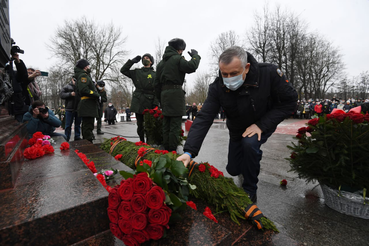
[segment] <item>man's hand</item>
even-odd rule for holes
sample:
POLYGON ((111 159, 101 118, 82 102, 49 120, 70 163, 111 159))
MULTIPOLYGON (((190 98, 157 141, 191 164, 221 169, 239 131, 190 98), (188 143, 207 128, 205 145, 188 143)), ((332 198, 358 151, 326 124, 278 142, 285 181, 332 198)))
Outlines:
POLYGON ((262 140, 261 139, 262 130, 255 124, 250 125, 242 135, 242 137, 251 137, 256 134, 258 135, 258 141, 262 140))
POLYGON ((40 113, 38 108, 34 108, 32 111, 33 115, 34 118, 38 118, 38 116, 40 113))
POLYGON ((137 63, 141 60, 141 56, 137 55, 139 56, 137 56, 131 60, 132 62, 137 63))
POLYGON ((71 96, 75 96, 75 92, 71 92, 71 96))
POLYGON ((188 53, 192 58, 194 55, 198 55, 198 53, 195 49, 191 49, 191 51, 188 51, 188 53))
POLYGON ((35 70, 32 74, 27 77, 30 78, 34 78, 41 75, 41 74, 40 70, 35 70))
POLYGON ((191 159, 189 155, 187 154, 183 154, 180 156, 175 160, 180 161, 182 161, 183 162, 185 167, 188 167, 186 166, 190 163, 191 159))
POLYGON ((16 63, 20 63, 19 55, 20 54, 16 53, 12 55, 12 59, 15 60, 16 63))

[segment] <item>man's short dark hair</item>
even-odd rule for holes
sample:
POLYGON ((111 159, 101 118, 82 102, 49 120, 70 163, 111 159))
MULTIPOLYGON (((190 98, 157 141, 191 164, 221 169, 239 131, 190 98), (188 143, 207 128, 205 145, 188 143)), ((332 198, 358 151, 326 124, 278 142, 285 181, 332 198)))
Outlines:
POLYGON ((38 106, 42 106, 45 105, 44 102, 43 102, 39 100, 35 101, 32 103, 32 108, 34 109, 38 107, 38 106))
POLYGON ((242 66, 245 67, 247 63, 247 52, 242 48, 238 46, 233 46, 223 51, 219 58, 219 63, 230 64, 232 61, 234 57, 238 57, 241 61, 242 66))

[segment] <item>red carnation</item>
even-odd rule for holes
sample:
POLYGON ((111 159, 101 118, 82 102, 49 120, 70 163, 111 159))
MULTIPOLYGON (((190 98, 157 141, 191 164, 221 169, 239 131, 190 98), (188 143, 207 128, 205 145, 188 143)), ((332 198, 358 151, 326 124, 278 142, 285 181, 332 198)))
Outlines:
POLYGON ((121 218, 125 220, 128 220, 131 216, 133 212, 131 205, 129 201, 122 201, 118 209, 118 213, 121 218))
POLYGON ((159 209, 151 209, 148 214, 148 217, 149 223, 155 224, 159 224, 164 226, 168 224, 172 211, 168 206, 164 205, 159 209))
POLYGON ((143 213, 133 213, 130 219, 131 220, 132 228, 139 230, 143 230, 147 225, 147 215, 143 213))
POLYGON ((318 124, 319 120, 319 118, 315 118, 308 121, 309 126, 310 125, 315 126, 318 124))
POLYGON ((138 213, 145 212, 147 209, 146 200, 145 202, 145 197, 141 194, 134 194, 132 198, 130 204, 131 202, 131 206, 133 210, 133 211, 138 213))
POLYGON ((30 140, 29 138, 28 144, 31 146, 35 144, 37 139, 33 138, 31 138, 30 140))
POLYGON ((284 180, 280 181, 280 185, 282 186, 286 186, 287 184, 287 180, 286 179, 282 179, 284 180))
POLYGON ((218 222, 215 217, 212 213, 209 207, 206 207, 204 212, 203 214, 210 219, 217 223, 218 223, 218 222))
POLYGON ((41 139, 45 136, 41 133, 43 132, 36 132, 33 134, 33 138, 37 139, 41 138, 41 139))
POLYGON ((191 201, 187 201, 186 204, 190 207, 195 210, 197 210, 196 204, 195 203, 191 201))
POLYGON ((149 112, 150 114, 154 114, 156 112, 152 109, 150 109, 149 112))
POLYGON ((297 155, 295 152, 292 152, 290 158, 292 159, 296 159, 297 155))
POLYGON ((159 240, 163 235, 164 233, 164 229, 162 225, 153 224, 149 224, 146 228, 145 230, 148 234, 150 238, 151 239, 155 240, 159 240))
POLYGON ((165 199, 165 194, 162 188, 158 186, 154 186, 150 191, 148 191, 145 197, 146 202, 148 207, 154 209, 159 209, 163 206, 165 199))
POLYGON ((100 174, 97 174, 96 177, 103 186, 106 187, 107 186, 104 175, 100 174))
POLYGON ((117 154, 114 158, 117 160, 121 159, 122 158, 122 154, 117 154))
POLYGON ((68 142, 63 142, 61 145, 60 149, 63 150, 67 150, 71 147, 70 146, 68 142))
POLYGON ((145 147, 141 147, 138 151, 139 152, 137 152, 139 156, 143 157, 146 151, 146 148, 145 147))
POLYGON ((150 111, 148 110, 150 109, 144 109, 143 113, 141 114, 144 114, 150 111))
POLYGON ((303 137, 302 134, 298 133, 296 136, 296 138, 301 139, 303 137))
POLYGON ((205 172, 206 168, 207 167, 203 164, 200 164, 198 168, 200 172, 205 172))
POLYGON ((364 115, 360 113, 348 113, 348 114, 350 118, 355 124, 359 124, 364 122, 364 115))
POLYGON ((54 153, 54 149, 53 146, 49 145, 44 145, 43 147, 42 145, 43 152, 44 150, 45 154, 49 154, 54 153))

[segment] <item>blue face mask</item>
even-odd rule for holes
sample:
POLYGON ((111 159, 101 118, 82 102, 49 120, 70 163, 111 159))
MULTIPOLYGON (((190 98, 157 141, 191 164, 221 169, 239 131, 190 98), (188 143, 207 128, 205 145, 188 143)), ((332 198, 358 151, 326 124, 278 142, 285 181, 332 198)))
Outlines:
MULTIPOLYGON (((240 75, 228 78, 223 78, 224 85, 229 89, 233 91, 234 91, 241 87, 244 82, 244 79, 242 77, 244 70, 243 71, 240 75)), ((245 78, 246 80, 246 77, 245 78)))

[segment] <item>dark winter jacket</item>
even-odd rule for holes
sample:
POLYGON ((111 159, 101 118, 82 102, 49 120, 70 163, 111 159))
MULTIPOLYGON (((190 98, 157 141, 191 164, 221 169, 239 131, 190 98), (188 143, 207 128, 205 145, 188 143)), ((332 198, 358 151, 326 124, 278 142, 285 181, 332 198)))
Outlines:
POLYGON ((28 112, 24 114, 22 122, 27 122, 26 126, 29 136, 30 139, 34 133, 39 131, 43 133, 41 134, 47 135, 51 135, 55 130, 55 128, 60 126, 61 125, 61 121, 56 117, 52 111, 52 110, 48 109, 48 114, 49 114, 48 118, 34 118, 33 115, 33 110, 31 105, 28 112))
POLYGON ((228 90, 224 84, 221 75, 209 86, 208 96, 191 127, 191 128, 183 150, 189 152, 196 156, 209 129, 220 107, 223 107, 227 120, 226 124, 229 130, 231 141, 242 140, 242 134, 250 125, 255 124, 261 129, 263 133, 269 133, 274 132, 278 124, 294 112, 298 97, 296 91, 287 81, 284 75, 275 65, 263 63, 259 64, 250 53, 248 56, 248 61, 251 65, 244 84, 240 88, 235 91, 228 90))
POLYGON ((156 83, 157 87, 156 92, 162 108, 163 116, 181 116, 186 115, 185 102, 185 93, 182 87, 186 73, 191 73, 195 72, 199 65, 201 57, 199 55, 195 55, 188 61, 182 56, 171 46, 167 46, 163 55, 163 59, 157 66, 157 70, 156 83))
POLYGON ((76 87, 78 94, 81 98, 81 100, 78 105, 77 112, 78 112, 78 116, 83 117, 90 117, 97 118, 98 116, 98 100, 100 95, 99 95, 89 74, 84 70, 80 68, 76 67, 74 68, 75 74, 75 78, 77 79, 76 83, 76 87))
POLYGON ((96 89, 101 98, 101 100, 98 105, 98 108, 99 118, 101 118, 103 113, 103 103, 107 102, 107 95, 104 87, 102 90, 98 90, 96 87, 96 89))
POLYGON ((113 105, 112 106, 108 106, 104 111, 104 118, 107 120, 116 120, 116 117, 117 111, 113 105))
POLYGON ((156 73, 151 66, 148 68, 144 67, 137 69, 130 70, 130 69, 134 63, 130 60, 128 60, 121 69, 121 73, 132 79, 132 81, 135 87, 135 91, 133 92, 131 104, 131 111, 137 113, 142 114, 145 109, 152 109, 159 105, 159 103, 155 93, 155 85, 156 73))
POLYGON ((75 112, 77 109, 80 98, 77 92, 76 91, 76 86, 71 82, 63 87, 60 93, 60 97, 65 100, 65 110, 75 112), (70 95, 72 94, 70 93, 75 92, 75 96, 70 95))
POLYGON ((11 98, 11 103, 12 107, 11 110, 11 114, 23 114, 27 112, 28 111, 28 107, 31 105, 31 101, 29 93, 27 89, 27 87, 30 82, 28 79, 28 75, 26 66, 22 60, 20 60, 20 63, 13 61, 12 64, 15 64, 17 71, 14 71, 12 65, 9 66, 10 71, 9 72, 9 76, 11 77, 13 90, 14 92, 11 98))

